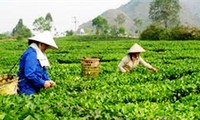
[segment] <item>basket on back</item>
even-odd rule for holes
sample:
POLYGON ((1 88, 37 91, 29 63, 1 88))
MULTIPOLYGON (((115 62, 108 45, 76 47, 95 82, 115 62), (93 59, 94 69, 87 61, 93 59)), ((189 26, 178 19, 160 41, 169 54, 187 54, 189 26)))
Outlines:
POLYGON ((101 59, 95 58, 86 58, 81 60, 82 66, 82 74, 87 76, 90 77, 94 78, 95 77, 99 75, 99 60, 101 59))
POLYGON ((16 94, 17 94, 18 79, 19 78, 15 75, 5 74, 1 75, 0 76, 0 95, 16 94))

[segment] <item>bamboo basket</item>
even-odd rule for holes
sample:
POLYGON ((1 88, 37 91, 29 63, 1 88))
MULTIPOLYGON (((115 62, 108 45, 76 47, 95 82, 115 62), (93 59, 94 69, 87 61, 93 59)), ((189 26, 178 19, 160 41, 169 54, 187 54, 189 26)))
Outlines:
POLYGON ((17 94, 18 78, 16 75, 4 74, 2 75, 0 75, 0 95, 4 95, 17 94))
POLYGON ((100 59, 96 58, 86 58, 81 60, 82 68, 82 74, 86 76, 94 78, 95 77, 99 75, 99 69, 100 61, 99 63, 100 59))

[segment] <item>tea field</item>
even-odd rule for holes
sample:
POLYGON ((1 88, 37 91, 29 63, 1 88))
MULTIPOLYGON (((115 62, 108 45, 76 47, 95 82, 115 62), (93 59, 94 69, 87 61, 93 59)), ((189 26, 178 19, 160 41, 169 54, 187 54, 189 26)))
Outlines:
MULTIPOLYGON (((41 92, 37 94, 28 96, 22 95, 0 95, 0 120, 83 120, 87 119, 110 120, 125 120, 142 119, 171 120, 195 120, 200 119, 200 41, 141 41, 132 39, 112 40, 94 40, 90 39, 86 40, 72 40, 65 38, 57 38, 56 41, 59 47, 59 50, 48 50, 47 55, 52 66, 48 71, 51 77, 57 84, 55 87, 47 90, 41 90, 41 92), (155 73, 148 70, 142 66, 138 66, 136 69, 129 73, 119 73, 116 71, 118 63, 134 43, 139 43, 147 52, 140 54, 144 59, 159 70, 155 73), (100 58, 100 72, 98 76, 94 78, 81 75, 81 60, 85 57, 96 57, 100 58)), ((27 47, 26 41, 9 40, 0 41, 0 74, 8 73, 15 63, 17 63, 21 55, 27 47)), ((12 75, 17 73, 18 65, 11 71, 12 75)))

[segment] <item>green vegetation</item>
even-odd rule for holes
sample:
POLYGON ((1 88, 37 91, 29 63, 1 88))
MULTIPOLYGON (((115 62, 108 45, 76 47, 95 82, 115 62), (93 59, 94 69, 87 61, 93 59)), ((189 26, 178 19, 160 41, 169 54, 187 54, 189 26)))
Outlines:
POLYGON ((152 22, 140 35, 140 39, 145 40, 150 40, 148 39, 155 40, 164 40, 162 39, 169 40, 199 40, 200 38, 200 29, 196 27, 189 26, 183 25, 182 24, 180 21, 179 15, 181 8, 179 1, 180 0, 155 0, 150 3, 149 18, 150 18, 152 22))
POLYGON ((179 15, 181 8, 179 1, 179 0, 155 0, 150 3, 149 17, 152 21, 153 24, 156 24, 161 26, 167 29, 168 28, 172 27, 177 26, 180 24, 180 20, 179 15))
POLYGON ((23 23, 23 21, 21 18, 18 22, 18 23, 12 31, 12 36, 13 36, 19 40, 21 39, 30 37, 32 34, 30 29, 26 27, 23 23))
POLYGON ((6 34, 0 34, 0 40, 4 40, 9 38, 10 36, 6 34))
POLYGON ((140 38, 142 40, 164 40, 162 39, 169 40, 199 40, 200 38, 200 29, 198 28, 193 27, 179 26, 168 29, 165 29, 162 27, 154 25, 151 25, 141 33, 140 38))
POLYGON ((97 17, 92 20, 92 24, 96 29, 96 35, 102 35, 103 33, 103 35, 107 33, 109 31, 107 31, 109 26, 108 23, 108 22, 104 17, 100 16, 97 17))
MULTIPOLYGON (((48 90, 43 90, 38 94, 29 96, 21 95, 0 96, 0 119, 10 120, 11 119, 46 119, 50 120, 79 119, 109 119, 164 119, 162 120, 173 119, 180 120, 184 119, 188 120, 195 119, 200 119, 199 109, 200 111, 200 86, 200 74, 199 70, 200 56, 199 54, 200 50, 200 41, 144 41, 127 39, 119 40, 84 40, 80 40, 65 38, 60 38, 56 40, 59 47, 59 50, 49 50, 47 54, 52 65, 52 67, 48 70, 52 78, 57 84, 57 86, 48 90), (136 42, 143 46, 147 51, 142 55, 144 59, 160 70, 156 73, 154 73, 141 66, 135 69, 133 72, 124 74, 116 72, 117 66, 121 59, 135 42, 136 42), (84 57, 96 57, 100 58, 100 73, 98 77, 94 78, 88 78, 81 75, 81 65, 80 60, 84 57)), ((0 61, 0 74, 7 73, 12 66, 16 63, 20 56, 27 47, 26 41, 11 40, 13 41, 4 41, 0 42, 0 52, 1 56, 0 61)), ((17 67, 12 70, 13 74, 17 72, 17 67)))
POLYGON ((36 19, 35 20, 33 23, 34 28, 33 29, 33 30, 37 31, 41 31, 39 32, 47 30, 51 31, 51 30, 53 27, 52 22, 53 24, 53 19, 50 13, 47 13, 45 18, 43 17, 42 16, 36 19))

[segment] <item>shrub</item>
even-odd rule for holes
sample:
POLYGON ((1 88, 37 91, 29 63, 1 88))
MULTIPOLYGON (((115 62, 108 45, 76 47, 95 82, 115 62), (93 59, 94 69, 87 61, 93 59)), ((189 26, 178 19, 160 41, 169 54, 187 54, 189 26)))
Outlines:
POLYGON ((171 29, 172 38, 176 40, 187 40, 192 39, 192 35, 189 28, 188 27, 180 26, 179 27, 175 27, 171 29))
POLYGON ((0 40, 10 39, 11 37, 9 33, 1 33, 0 36, 0 40))
POLYGON ((164 30, 164 29, 158 26, 154 25, 149 25, 151 26, 147 27, 147 29, 146 29, 141 33, 140 38, 142 40, 160 40, 160 35, 164 30))
POLYGON ((143 40, 164 40, 162 39, 167 40, 199 40, 200 38, 200 29, 193 27, 182 26, 178 26, 173 28, 167 29, 165 29, 161 27, 153 25, 149 26, 146 30, 144 30, 140 36, 140 39, 143 40))
POLYGON ((171 30, 170 29, 166 29, 162 31, 159 35, 159 39, 162 40, 173 40, 171 30))

